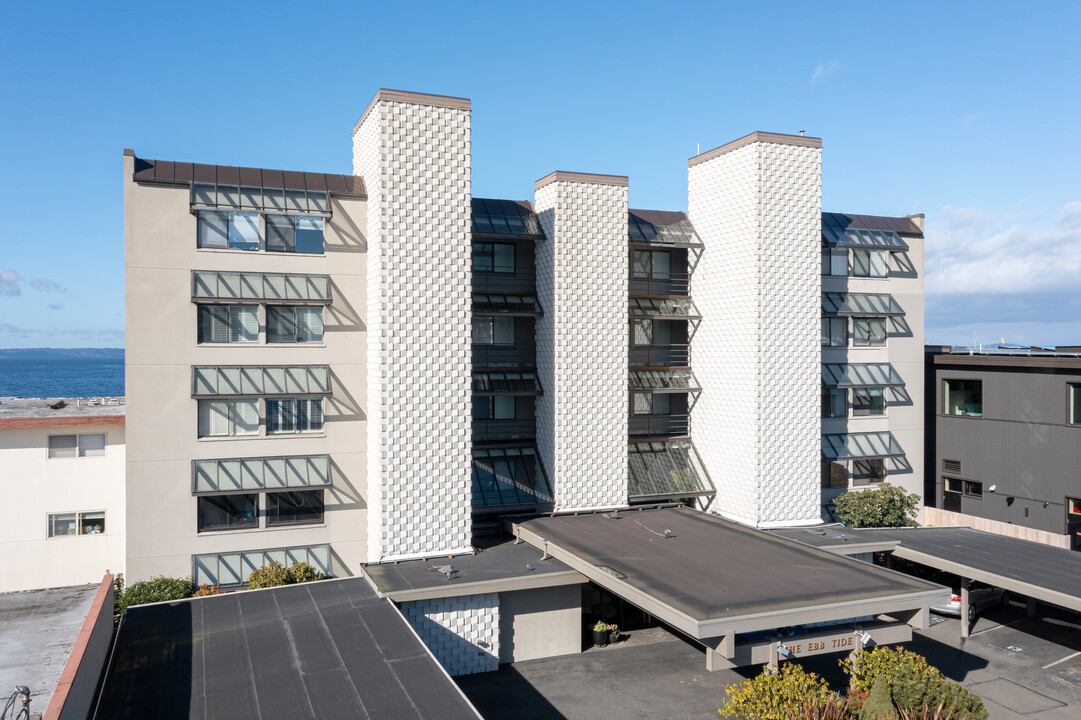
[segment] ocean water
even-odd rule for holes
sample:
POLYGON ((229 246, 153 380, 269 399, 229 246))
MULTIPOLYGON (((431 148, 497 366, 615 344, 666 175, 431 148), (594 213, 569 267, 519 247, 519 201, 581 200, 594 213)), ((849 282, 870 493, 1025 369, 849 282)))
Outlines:
POLYGON ((43 397, 69 397, 124 396, 124 358, 72 357, 37 357, 25 358, 0 356, 0 396, 43 397))

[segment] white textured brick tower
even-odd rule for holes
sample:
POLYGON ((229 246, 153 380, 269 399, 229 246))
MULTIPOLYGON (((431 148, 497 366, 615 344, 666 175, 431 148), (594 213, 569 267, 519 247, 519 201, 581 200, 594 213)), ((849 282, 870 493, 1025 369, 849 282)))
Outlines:
POLYGON ((558 510, 619 507, 627 504, 628 351, 627 294, 629 263, 627 247, 628 179, 622 176, 555 172, 536 182, 535 207, 548 241, 536 244, 537 294, 545 315, 536 322, 537 368, 544 394, 538 400, 536 414, 538 451, 551 476, 558 510))
POLYGON ((704 390, 694 410, 694 438, 719 490, 713 508, 728 517, 762 528, 820 522, 820 351, 821 139, 757 132, 689 160, 689 215, 706 247, 694 277, 694 299, 704 317, 694 339, 694 368, 704 390))
POLYGON ((368 375, 366 411, 368 416, 368 560, 467 551, 471 540, 471 434, 470 100, 380 89, 354 129, 354 173, 363 176, 369 190, 367 224, 367 309, 355 309, 368 322, 368 375))

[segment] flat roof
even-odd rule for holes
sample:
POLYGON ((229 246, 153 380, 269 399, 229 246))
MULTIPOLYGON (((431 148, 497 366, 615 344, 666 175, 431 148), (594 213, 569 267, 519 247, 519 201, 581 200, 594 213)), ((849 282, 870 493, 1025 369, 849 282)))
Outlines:
POLYGON ((908 216, 900 217, 865 215, 858 214, 822 212, 822 222, 824 226, 829 223, 845 228, 869 230, 878 230, 896 233, 900 235, 909 235, 922 237, 924 233, 912 218, 921 216, 908 216))
POLYGON ((941 586, 801 544, 765 532, 690 509, 672 507, 618 512, 541 517, 512 523, 514 534, 570 565, 592 581, 698 639, 794 625, 894 612, 916 611, 941 598, 946 591, 941 586))
POLYGON ((118 635, 96 717, 221 720, 264 717, 313 718, 391 717, 473 719, 480 717, 391 602, 378 598, 363 578, 347 578, 136 607, 127 612, 118 635))
POLYGON ((36 712, 44 713, 53 694, 99 588, 98 584, 15 592, 0 594, 0 678, 4 683, 0 691, 5 701, 15 685, 25 685, 31 690, 31 708, 36 712))
POLYGON ((8 429, 34 427, 48 427, 72 425, 102 425, 125 424, 125 397, 65 398, 42 398, 0 397, 0 429, 8 429), (63 407, 55 408, 51 406, 63 403, 63 407))
POLYGON ((689 168, 755 142, 765 142, 817 148, 823 147, 821 138, 799 135, 756 131, 723 145, 701 153, 689 159, 688 164, 689 168))
POLYGON ((1077 611, 1081 611, 1081 553, 1025 540, 963 527, 926 527, 922 528, 869 528, 863 529, 833 528, 825 535, 792 530, 773 531, 804 543, 822 547, 873 545, 879 550, 891 550, 896 556, 1077 611))
POLYGON ((337 195, 366 198, 366 189, 364 181, 360 176, 281 170, 148 159, 135 156, 134 151, 125 149, 125 153, 134 157, 134 168, 133 181, 172 184, 189 186, 193 183, 201 183, 295 190, 309 190, 337 195))
POLYGON ((538 588, 588 582, 587 578, 555 558, 544 558, 541 551, 526 543, 515 544, 513 540, 508 539, 473 555, 457 555, 452 559, 440 558, 365 565, 362 570, 381 597, 387 597, 396 602, 538 588))
POLYGON ((1076 372, 1081 371, 1081 358, 1076 354, 1046 352, 1037 354, 1000 352, 996 353, 963 350, 946 353, 929 353, 933 358, 933 366, 968 366, 1005 371, 1041 369, 1046 371, 1061 370, 1076 372))

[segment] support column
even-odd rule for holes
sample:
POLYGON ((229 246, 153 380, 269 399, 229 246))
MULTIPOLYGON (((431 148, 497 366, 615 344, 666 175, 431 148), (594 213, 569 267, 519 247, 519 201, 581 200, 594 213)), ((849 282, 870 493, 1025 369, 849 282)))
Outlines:
POLYGON ((960 592, 961 602, 961 637, 964 639, 970 637, 971 627, 971 623, 969 619, 970 595, 970 585, 971 581, 967 578, 961 577, 961 584, 960 592))
POLYGON ((694 410, 695 444, 718 487, 712 509, 734 520, 765 528, 821 522, 820 495, 821 139, 759 132, 689 159, 689 216, 706 247, 694 276, 694 299, 704 318, 695 336, 695 373, 705 389, 694 410))
POLYGON ((536 403, 537 449, 551 476, 558 511, 625 507, 628 495, 628 284, 629 273, 627 177, 557 171, 536 182, 535 207, 547 240, 536 244, 537 294, 544 313, 536 325, 538 375, 544 391, 536 403))
POLYGON ((471 335, 470 100, 380 89, 354 129, 354 173, 364 177, 368 193, 367 224, 367 306, 365 316, 368 327, 367 446, 368 560, 373 561, 471 551, 471 335))

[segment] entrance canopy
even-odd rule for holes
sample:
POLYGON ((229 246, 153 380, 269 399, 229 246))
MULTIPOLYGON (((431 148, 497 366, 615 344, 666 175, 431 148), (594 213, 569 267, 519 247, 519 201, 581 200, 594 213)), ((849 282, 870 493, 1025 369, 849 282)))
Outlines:
POLYGON ((548 516, 508 523, 515 537, 544 551, 586 576, 589 580, 707 645, 717 645, 709 640, 723 637, 731 649, 738 634, 887 614, 923 627, 927 621, 928 606, 948 595, 946 588, 682 507, 667 507, 604 513, 548 516))

